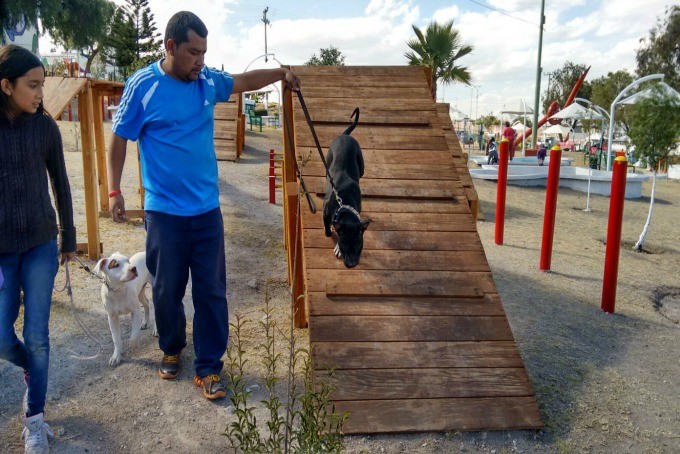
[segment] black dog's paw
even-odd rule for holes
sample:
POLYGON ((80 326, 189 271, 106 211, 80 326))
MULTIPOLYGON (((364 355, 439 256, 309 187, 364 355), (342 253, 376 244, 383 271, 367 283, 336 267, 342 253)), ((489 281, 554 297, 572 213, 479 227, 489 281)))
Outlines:
POLYGON ((324 231, 326 237, 331 237, 332 235, 332 231, 329 229, 325 229, 325 233, 324 231))

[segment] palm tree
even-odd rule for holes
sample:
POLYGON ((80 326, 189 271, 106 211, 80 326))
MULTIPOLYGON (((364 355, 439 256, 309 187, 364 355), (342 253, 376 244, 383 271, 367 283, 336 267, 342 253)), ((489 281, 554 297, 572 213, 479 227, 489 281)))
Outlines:
POLYGON ((417 38, 407 41, 407 45, 413 51, 405 53, 410 65, 424 66, 430 68, 432 72, 432 96, 436 101, 437 83, 440 79, 444 83, 461 82, 468 85, 471 83, 471 76, 467 67, 456 65, 457 60, 472 52, 473 47, 469 45, 463 45, 458 30, 453 29, 453 19, 441 25, 435 22, 429 24, 424 34, 416 25, 412 26, 417 38))

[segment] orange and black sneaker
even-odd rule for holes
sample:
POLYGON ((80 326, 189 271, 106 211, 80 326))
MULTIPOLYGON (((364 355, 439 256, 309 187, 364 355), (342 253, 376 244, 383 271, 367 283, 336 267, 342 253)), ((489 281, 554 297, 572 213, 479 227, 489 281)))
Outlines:
POLYGON ((158 372, 160 377, 167 380, 176 378, 179 372, 180 368, 180 354, 172 355, 166 355, 164 354, 159 367, 158 372))
POLYGON ((193 382, 195 387, 202 388, 202 393, 204 397, 210 400, 214 400, 224 398, 227 393, 226 387, 218 374, 211 374, 202 378, 195 375, 193 382))

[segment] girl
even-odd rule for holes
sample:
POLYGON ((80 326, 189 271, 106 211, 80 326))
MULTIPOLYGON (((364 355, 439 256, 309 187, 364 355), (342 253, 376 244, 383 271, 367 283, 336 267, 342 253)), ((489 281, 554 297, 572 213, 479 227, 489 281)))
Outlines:
POLYGON ((25 441, 25 453, 41 453, 49 451, 47 436, 53 434, 44 420, 44 409, 47 386, 49 358, 49 320, 52 292, 58 265, 72 259, 76 246, 70 190, 66 172, 60 132, 54 120, 45 113, 42 101, 45 70, 40 60, 29 51, 14 45, 0 46, 0 277, 0 357, 22 368, 27 389, 24 396, 22 437, 25 441), (17 336, 14 329, 22 300, 24 305, 23 328, 23 343, 17 336), (48 173, 59 216, 59 231, 48 191, 48 173), (58 233, 61 239, 59 258, 57 240, 58 233))
POLYGON ((498 164, 498 153, 497 148, 494 137, 491 137, 488 142, 487 145, 486 152, 488 156, 487 165, 493 164, 498 164))

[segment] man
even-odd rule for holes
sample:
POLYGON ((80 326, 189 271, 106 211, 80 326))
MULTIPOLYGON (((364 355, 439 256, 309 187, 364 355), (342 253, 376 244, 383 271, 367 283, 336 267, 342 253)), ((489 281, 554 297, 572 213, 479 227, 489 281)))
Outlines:
POLYGON ((512 128, 509 121, 505 121, 505 127, 503 130, 503 137, 508 139, 510 143, 509 144, 509 160, 512 161, 514 157, 515 153, 515 139, 517 134, 514 128, 512 128))
POLYGON ((182 301, 191 270, 194 309, 195 386, 201 388, 206 399, 218 399, 226 396, 226 388, 220 376, 228 338, 228 314, 226 296, 226 276, 223 223, 219 203, 218 176, 213 140, 213 109, 216 102, 227 101, 231 94, 258 89, 284 79, 294 91, 300 87, 297 77, 288 69, 257 70, 233 76, 204 66, 208 29, 194 13, 183 11, 175 14, 168 22, 164 39, 166 57, 137 72, 128 79, 114 123, 108 157, 111 216, 116 223, 126 221, 124 199, 119 188, 125 158, 127 140, 139 140, 145 201, 147 267, 154 277, 153 294, 157 328, 163 357, 158 372, 162 379, 176 379, 180 369, 180 353, 186 345, 186 320, 182 301))

